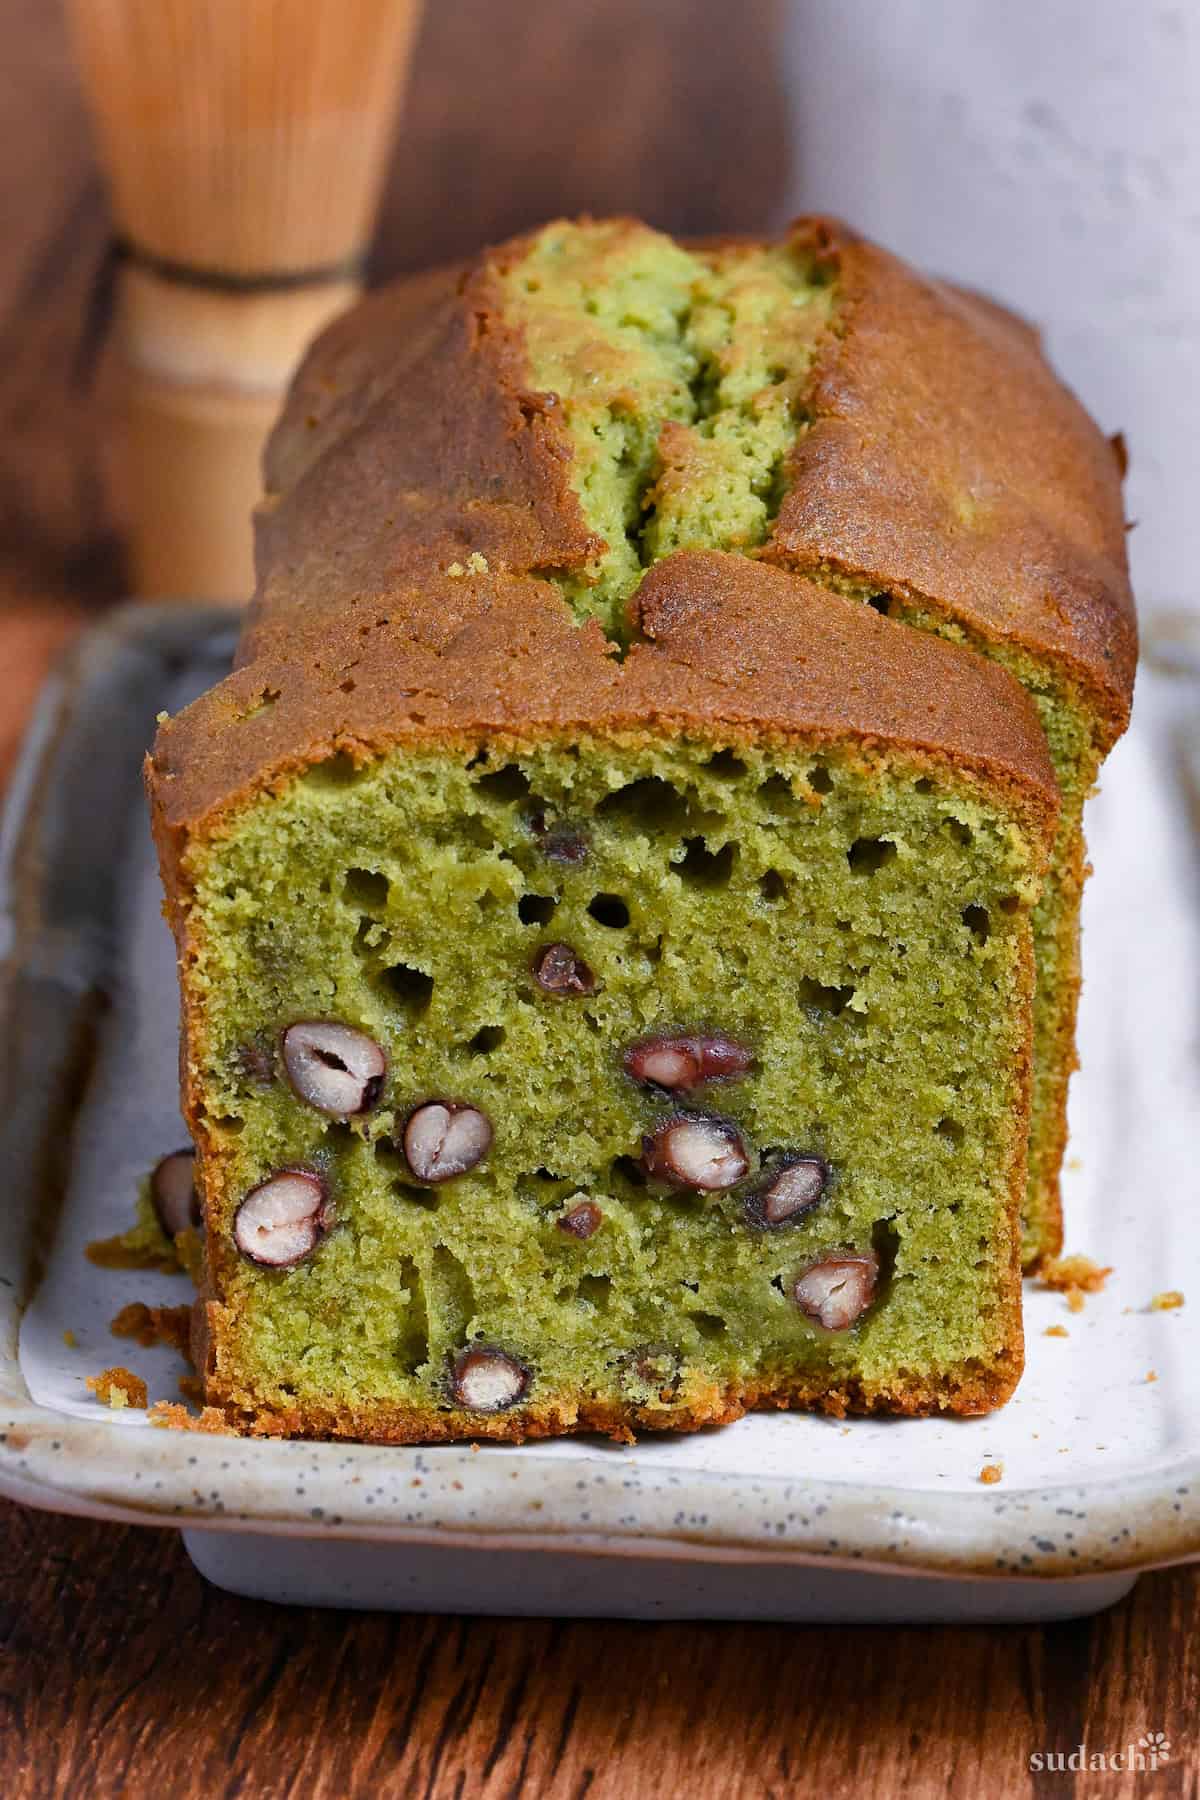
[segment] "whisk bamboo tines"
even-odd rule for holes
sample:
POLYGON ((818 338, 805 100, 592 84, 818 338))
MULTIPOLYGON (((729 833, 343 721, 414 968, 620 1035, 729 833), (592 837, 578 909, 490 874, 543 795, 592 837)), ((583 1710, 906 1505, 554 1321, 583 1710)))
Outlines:
POLYGON ((119 337, 128 377, 128 459, 132 502, 134 579, 139 592, 241 597, 251 586, 249 511, 258 494, 258 454, 296 360, 311 336, 358 292, 358 268, 369 237, 420 0, 69 0, 79 61, 90 98, 126 261, 121 280, 119 337))

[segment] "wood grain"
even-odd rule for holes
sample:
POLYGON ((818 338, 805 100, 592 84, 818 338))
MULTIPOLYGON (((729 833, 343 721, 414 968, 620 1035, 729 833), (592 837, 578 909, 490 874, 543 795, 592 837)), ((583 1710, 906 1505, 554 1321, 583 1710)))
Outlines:
MULTIPOLYGON (((1099 1619, 1045 1629, 901 1630, 550 1623, 286 1612, 224 1596, 201 1582, 172 1534, 100 1526, 1 1505, 0 1510, 0 1797, 5 1800, 207 1799, 510 1796, 889 1796, 1196 1795, 1200 1794, 1200 1575, 1194 1570, 1148 1576, 1125 1604, 1099 1619), (1121 1747, 1148 1728, 1169 1734, 1173 1760, 1155 1775, 1030 1775, 1031 1751, 1121 1747)), ((688 232, 756 225, 777 214, 788 181, 784 103, 773 74, 774 0, 742 0, 733 34, 728 0, 430 0, 376 252, 380 273, 452 256, 556 211, 631 209, 688 232)), ((89 353, 86 323, 108 228, 56 8, 41 0, 0 0, 0 233, 0 781, 53 650, 122 591, 122 555, 105 370, 89 353)))
POLYGON ((1031 1794, 1096 1794, 1116 1788, 1163 1796, 1196 1795, 1195 1737, 1200 1680, 1195 1644, 1200 1592, 1194 1571, 1146 1576, 1133 1602, 1095 1620, 1041 1629, 848 1629, 451 1619, 286 1611, 227 1597, 201 1582, 173 1536, 50 1518, 5 1508, 0 1573, 0 1776, 8 1800, 52 1796, 356 1796, 568 1796, 623 1800, 630 1796, 943 1795, 972 1800, 1031 1794), (1069 1778, 1029 1774, 1033 1750, 1122 1747, 1148 1729, 1166 1731, 1177 1756, 1154 1775, 1069 1778))

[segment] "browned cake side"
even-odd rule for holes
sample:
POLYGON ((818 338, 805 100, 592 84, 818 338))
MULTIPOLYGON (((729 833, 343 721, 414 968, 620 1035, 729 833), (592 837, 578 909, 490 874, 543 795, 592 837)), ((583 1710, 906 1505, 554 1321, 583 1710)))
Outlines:
POLYGON ((1137 649, 1135 612, 1128 576, 1119 454, 1047 365, 1035 330, 990 300, 920 276, 893 256, 835 224, 805 226, 820 235, 838 273, 837 329, 826 336, 814 368, 808 427, 798 440, 767 557, 805 572, 834 572, 896 599, 946 616, 978 641, 1027 650, 1077 684, 1095 714, 1099 746, 1106 750, 1128 723, 1137 649))

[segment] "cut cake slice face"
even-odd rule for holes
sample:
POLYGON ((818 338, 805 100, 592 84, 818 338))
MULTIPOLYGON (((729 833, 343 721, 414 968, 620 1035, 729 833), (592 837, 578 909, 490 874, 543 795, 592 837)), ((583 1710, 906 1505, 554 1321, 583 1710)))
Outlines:
POLYGON ((208 1400, 247 1430, 401 1441, 698 1427, 759 1407, 981 1412, 1005 1399, 1021 1370, 1018 1210, 1024 1181, 1031 1043, 1031 918, 1055 825, 1058 795, 1036 715, 1016 682, 994 665, 782 571, 729 554, 678 552, 657 563, 639 589, 633 647, 618 661, 596 624, 574 625, 556 583, 477 569, 425 579, 372 614, 368 656, 356 608, 328 616, 324 633, 260 655, 162 729, 148 773, 185 998, 185 1109, 199 1149, 207 1250, 197 1341, 208 1400))

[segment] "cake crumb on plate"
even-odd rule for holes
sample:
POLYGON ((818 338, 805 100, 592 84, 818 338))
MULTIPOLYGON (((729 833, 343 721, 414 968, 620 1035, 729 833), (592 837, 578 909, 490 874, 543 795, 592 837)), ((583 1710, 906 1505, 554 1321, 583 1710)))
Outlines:
POLYGON ((995 1484, 1001 1481, 1003 1474, 1003 1465, 999 1463, 988 1463, 981 1468, 978 1478, 981 1483, 989 1485, 995 1484))
POLYGON ((110 1324, 110 1331, 115 1337, 135 1339, 143 1349, 159 1343, 168 1344, 186 1357, 188 1352, 192 1308, 186 1304, 175 1306, 149 1306, 142 1302, 132 1302, 121 1308, 110 1324))
POLYGON ((145 1381, 124 1367, 118 1365, 103 1371, 97 1376, 88 1377, 85 1384, 101 1403, 115 1410, 130 1407, 140 1409, 147 1405, 147 1390, 145 1381))
POLYGON ((1156 1294, 1152 1298, 1150 1304, 1150 1311, 1167 1311, 1181 1308, 1185 1302, 1183 1293, 1178 1290, 1167 1290, 1156 1294))
POLYGON ((1069 1293, 1074 1289, 1088 1294, 1102 1291, 1109 1275, 1113 1272, 1112 1266, 1101 1266, 1088 1256, 1076 1254, 1045 1261, 1038 1273, 1039 1285, 1050 1290, 1069 1293))
POLYGON ((1064 1293, 1068 1308, 1073 1314, 1082 1311, 1085 1303, 1084 1294, 1102 1291, 1109 1275, 1113 1272, 1111 1266, 1102 1266, 1086 1255, 1075 1254, 1048 1260, 1038 1271, 1038 1283, 1042 1288, 1064 1293))

